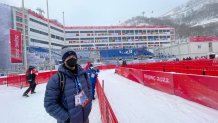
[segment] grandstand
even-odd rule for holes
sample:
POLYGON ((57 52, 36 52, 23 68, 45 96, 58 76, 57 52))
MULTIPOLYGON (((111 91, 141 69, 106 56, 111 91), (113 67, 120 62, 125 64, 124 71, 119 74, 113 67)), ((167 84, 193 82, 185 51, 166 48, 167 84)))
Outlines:
MULTIPOLYGON (((44 66, 48 66, 49 58, 49 50, 45 48, 39 47, 28 47, 27 50, 27 57, 28 65, 35 65, 43 67, 44 66)), ((61 59, 61 50, 56 49, 52 49, 51 53, 52 57, 52 63, 53 65, 58 64, 58 63, 61 59)))
POLYGON ((108 59, 117 58, 128 59, 132 59, 136 57, 138 57, 142 55, 143 56, 149 56, 154 54, 150 52, 145 49, 141 48, 123 49, 125 48, 121 49, 112 49, 104 50, 100 50, 100 53, 101 59, 108 59))

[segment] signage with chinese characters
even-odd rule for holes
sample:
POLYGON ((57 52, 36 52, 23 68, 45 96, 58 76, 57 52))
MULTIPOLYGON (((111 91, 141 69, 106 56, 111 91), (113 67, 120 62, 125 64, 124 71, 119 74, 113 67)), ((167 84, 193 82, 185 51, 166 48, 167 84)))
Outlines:
POLYGON ((10 32, 10 38, 11 54, 11 63, 22 63, 22 40, 21 33, 20 31, 14 30, 11 29, 10 32))

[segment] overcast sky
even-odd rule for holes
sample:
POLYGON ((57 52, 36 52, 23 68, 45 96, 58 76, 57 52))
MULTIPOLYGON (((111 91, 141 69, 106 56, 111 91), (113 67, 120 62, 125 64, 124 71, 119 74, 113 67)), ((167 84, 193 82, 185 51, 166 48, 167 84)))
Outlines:
MULTIPOLYGON (((145 16, 150 17, 156 17, 162 15, 176 7, 187 2, 189 0, 48 0, 49 4, 49 12, 50 18, 55 19, 62 23, 63 22, 62 15, 63 10, 65 13, 65 21, 66 25, 71 26, 91 26, 96 25, 94 26, 109 25, 115 25, 126 20, 136 16, 142 16, 142 12, 144 11, 145 12, 145 16)), ((25 2, 25 7, 29 9, 35 10, 39 7, 45 11, 45 13, 47 13, 46 6, 46 0, 24 0, 25 2)), ((0 0, 0 3, 3 3, 19 7, 21 7, 22 3, 22 0, 0 0)), ((48 16, 45 14, 46 18, 48 16)))

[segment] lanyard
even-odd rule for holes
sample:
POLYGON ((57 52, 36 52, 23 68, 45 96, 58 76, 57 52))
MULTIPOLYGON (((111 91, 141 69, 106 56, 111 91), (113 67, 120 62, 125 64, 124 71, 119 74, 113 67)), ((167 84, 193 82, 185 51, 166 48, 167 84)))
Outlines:
POLYGON ((82 86, 77 76, 75 78, 76 90, 78 95, 79 91, 80 93, 82 89, 82 86))

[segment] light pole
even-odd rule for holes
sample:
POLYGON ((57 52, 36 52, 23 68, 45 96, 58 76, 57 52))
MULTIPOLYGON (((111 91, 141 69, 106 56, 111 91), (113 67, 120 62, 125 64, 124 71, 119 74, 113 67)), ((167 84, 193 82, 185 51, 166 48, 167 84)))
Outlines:
POLYGON ((66 45, 66 38, 65 35, 66 37, 65 28, 65 20, 64 11, 63 14, 63 22, 64 34, 64 45, 66 45))
POLYGON ((24 67, 26 71, 27 69, 27 56, 26 49, 27 51, 26 46, 26 36, 25 23, 25 11, 24 4, 24 0, 22 0, 22 5, 23 19, 23 49, 24 55, 23 53, 24 62, 23 60, 24 63, 24 67))
POLYGON ((50 26, 50 22, 48 21, 50 21, 49 17, 49 13, 48 0, 46 0, 47 6, 47 16, 48 30, 48 34, 49 48, 49 69, 52 70, 52 65, 51 52, 51 37, 50 26))
POLYGON ((142 14, 144 19, 145 12, 143 10, 142 14))

